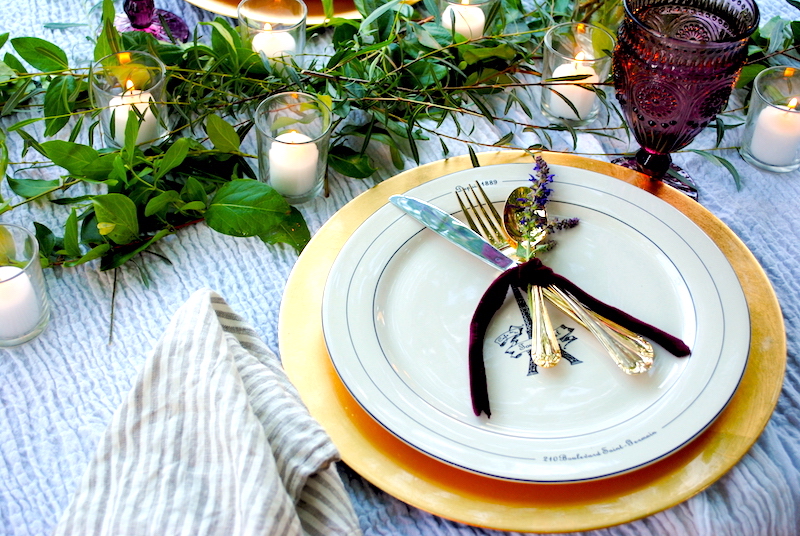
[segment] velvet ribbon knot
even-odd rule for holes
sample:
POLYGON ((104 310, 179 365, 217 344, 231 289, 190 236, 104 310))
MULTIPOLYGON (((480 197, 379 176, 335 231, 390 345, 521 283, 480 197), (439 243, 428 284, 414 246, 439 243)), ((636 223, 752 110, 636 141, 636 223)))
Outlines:
POLYGON ((493 281, 482 297, 475 311, 470 326, 469 349, 469 367, 470 385, 473 408, 476 417, 485 411, 487 418, 491 416, 483 354, 483 343, 489 323, 504 302, 508 291, 512 287, 527 289, 528 285, 555 286, 567 292, 592 311, 658 344, 676 357, 687 357, 691 352, 690 348, 681 340, 665 332, 591 296, 568 279, 556 273, 535 258, 504 272, 493 281))

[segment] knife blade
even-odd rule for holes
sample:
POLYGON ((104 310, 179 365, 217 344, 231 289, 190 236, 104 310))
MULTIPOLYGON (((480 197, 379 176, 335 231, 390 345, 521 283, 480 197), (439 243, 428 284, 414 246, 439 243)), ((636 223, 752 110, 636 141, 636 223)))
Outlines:
POLYGON ((482 237, 456 218, 439 208, 422 200, 413 197, 401 195, 393 195, 388 199, 391 203, 421 223, 428 228, 464 250, 476 256, 494 268, 504 271, 518 264, 505 255, 482 237))

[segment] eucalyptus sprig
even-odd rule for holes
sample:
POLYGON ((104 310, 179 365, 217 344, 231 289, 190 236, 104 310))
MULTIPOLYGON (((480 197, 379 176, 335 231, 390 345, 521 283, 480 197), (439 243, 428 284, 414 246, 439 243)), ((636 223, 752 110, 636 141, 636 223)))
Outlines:
MULTIPOLYGON (((329 19, 323 24, 309 28, 309 40, 321 35, 329 39, 331 52, 307 57, 303 65, 292 64, 277 68, 263 62, 239 33, 224 17, 199 24, 188 44, 161 42, 144 32, 117 33, 113 25, 115 14, 111 0, 103 0, 101 33, 95 41, 94 59, 122 50, 142 50, 157 56, 167 65, 172 131, 163 142, 147 148, 135 147, 130 131, 122 148, 105 147, 99 135, 99 111, 90 101, 87 65, 71 65, 64 50, 41 38, 0 36, 0 47, 8 42, 17 54, 7 53, 0 62, 0 116, 8 117, 17 112, 37 111, 41 114, 13 123, 6 134, 23 140, 20 161, 12 166, 18 174, 29 168, 59 166, 61 177, 49 180, 9 177, 8 185, 17 200, 0 199, 0 213, 43 199, 65 207, 64 225, 57 231, 35 223, 45 263, 71 266, 99 258, 102 270, 117 267, 185 226, 203 221, 219 232, 236 236, 257 236, 268 243, 286 243, 300 251, 310 236, 302 214, 257 178, 249 163, 255 157, 241 148, 253 126, 252 115, 259 101, 277 91, 300 90, 326 98, 337 116, 328 159, 329 169, 358 180, 372 177, 378 167, 373 156, 376 146, 384 146, 397 169, 404 169, 407 159, 420 163, 420 145, 437 137, 445 158, 451 141, 477 145, 470 134, 489 125, 504 132, 490 147, 553 150, 553 135, 567 130, 576 148, 579 131, 623 140, 628 130, 612 99, 607 96, 608 80, 591 86, 608 111, 605 125, 579 128, 538 124, 524 92, 544 82, 537 79, 541 37, 552 24, 581 19, 614 30, 621 19, 621 0, 536 0, 527 12, 519 0, 498 0, 486 19, 486 38, 468 40, 448 29, 434 0, 355 0, 361 20, 335 18, 332 0, 321 0, 329 19), (514 147, 515 129, 538 134, 539 143, 514 147), (516 106, 531 120, 527 123, 507 120, 511 106, 516 106), (43 140, 27 131, 35 123, 43 123, 43 140)), ((800 23, 775 18, 751 38, 750 61, 740 80, 745 87, 767 64, 797 61, 800 23)), ((735 166, 712 151, 719 147, 726 133, 742 125, 735 112, 708 127, 717 129, 717 145, 699 153, 735 172, 735 166)), ((0 137, 0 179, 11 160, 0 137)))

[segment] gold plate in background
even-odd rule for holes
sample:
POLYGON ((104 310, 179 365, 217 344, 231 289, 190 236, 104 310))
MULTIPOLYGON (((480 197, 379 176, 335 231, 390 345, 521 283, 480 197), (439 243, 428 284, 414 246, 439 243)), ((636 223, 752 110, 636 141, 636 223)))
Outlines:
MULTIPOLYGON (((508 531, 563 532, 595 529, 632 521, 674 506, 706 488, 734 466, 755 442, 771 416, 781 390, 786 360, 786 342, 783 321, 775 293, 757 260, 735 234, 705 208, 676 191, 620 166, 572 155, 545 153, 545 159, 552 164, 587 169, 623 180, 647 190, 680 210, 710 236, 732 264, 746 295, 751 321, 751 344, 746 372, 735 395, 715 422, 687 446, 663 460, 633 472, 593 482, 554 484, 535 484, 504 481, 463 471, 427 456, 398 439, 373 420, 352 397, 335 372, 323 339, 321 308, 326 278, 340 249, 362 222, 386 203, 390 195, 403 193, 424 182, 471 167, 469 156, 456 157, 414 168, 383 182, 349 202, 320 229, 299 258, 286 286, 280 314, 279 343, 283 366, 314 417, 322 424, 340 451, 343 461, 374 485, 402 501, 436 515, 467 524, 508 531)), ((531 162, 533 158, 520 151, 504 151, 478 154, 481 165, 531 162)))
MULTIPOLYGON (((238 19, 237 12, 237 7, 240 0, 185 0, 189 3, 202 9, 234 19, 238 19)), ((334 0, 334 12, 338 17, 347 18, 359 18, 360 16, 354 5, 353 0, 334 0)), ((321 0, 306 0, 306 4, 308 9, 307 20, 307 24, 319 24, 323 22, 325 18, 321 0)))

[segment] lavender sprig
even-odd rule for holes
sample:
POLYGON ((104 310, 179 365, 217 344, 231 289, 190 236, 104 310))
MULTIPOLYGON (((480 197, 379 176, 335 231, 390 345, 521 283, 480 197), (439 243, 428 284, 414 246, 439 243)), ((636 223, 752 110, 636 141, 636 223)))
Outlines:
POLYGON ((578 223, 578 218, 558 219, 549 220, 546 211, 546 207, 552 193, 550 186, 555 176, 551 171, 546 161, 540 155, 536 155, 533 172, 530 176, 530 191, 528 195, 517 200, 520 211, 518 218, 519 227, 528 238, 520 244, 517 253, 519 257, 529 260, 537 255, 553 248, 555 244, 553 240, 541 241, 531 248, 543 230, 549 235, 558 231, 575 227, 578 223))

